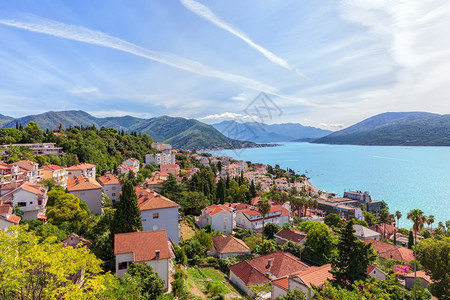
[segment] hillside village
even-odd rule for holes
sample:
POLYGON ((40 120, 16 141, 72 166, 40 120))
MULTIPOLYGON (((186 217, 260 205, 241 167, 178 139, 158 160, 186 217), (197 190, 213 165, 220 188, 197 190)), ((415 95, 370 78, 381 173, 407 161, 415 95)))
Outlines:
MULTIPOLYGON (((88 298, 125 298, 127 293, 137 299, 365 299, 365 293, 376 293, 385 299, 431 299, 432 294, 440 299, 448 299, 448 251, 450 243, 450 222, 432 227, 434 219, 415 209, 408 216, 415 224, 412 229, 397 227, 401 212, 391 213, 386 203, 373 199, 367 191, 343 191, 342 197, 316 189, 305 174, 297 174, 294 170, 221 156, 174 149, 171 145, 152 141, 150 137, 107 129, 81 128, 44 132, 31 123, 24 128, 0 129, 0 228, 0 265, 4 265, 0 278, 9 277, 8 285, 0 283, 0 294, 15 298, 32 299, 35 288, 51 294, 52 279, 32 285, 33 279, 10 274, 18 265, 5 265, 6 260, 21 260, 21 256, 4 245, 28 245, 23 248, 43 253, 57 253, 55 249, 92 258, 94 267, 74 267, 59 279, 68 294, 83 291, 88 298), (88 146, 83 154, 74 155, 67 140, 74 131, 80 139, 93 134, 126 140, 119 153, 109 154, 114 145, 107 145, 103 154, 91 159, 88 146), (444 257, 438 262, 447 266, 444 272, 429 259, 430 252, 444 257), (145 140, 146 146, 133 150, 131 141, 145 140), (18 136, 19 131, 29 135, 26 144, 18 136), (22 287, 12 285, 15 279, 22 287)), ((54 278, 58 276, 45 268, 39 257, 29 264, 34 277, 47 276, 54 278)), ((49 259, 44 265, 53 264, 49 259)))

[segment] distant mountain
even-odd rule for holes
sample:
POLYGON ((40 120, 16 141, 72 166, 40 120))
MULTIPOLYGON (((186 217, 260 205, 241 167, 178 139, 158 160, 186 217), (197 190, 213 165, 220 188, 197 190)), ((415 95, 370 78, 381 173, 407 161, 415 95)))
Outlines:
POLYGON ((205 124, 196 120, 170 117, 166 116, 147 119, 138 118, 130 116, 97 118, 83 111, 51 111, 42 114, 32 115, 6 121, 1 127, 15 127, 17 122, 24 126, 32 121, 37 123, 42 129, 56 130, 61 122, 66 128, 72 126, 90 126, 94 125, 99 128, 101 127, 114 128, 128 132, 134 131, 147 134, 157 141, 171 143, 175 148, 190 149, 221 148, 255 147, 256 143, 234 140, 226 137, 210 125, 205 124))
POLYGON ((15 118, 11 117, 0 114, 0 126, 5 123, 7 123, 15 118))
POLYGON ((441 115, 423 112, 396 112, 394 113, 385 113, 377 115, 362 121, 352 126, 313 141, 314 143, 337 144, 368 145, 401 145, 424 146, 450 146, 450 115, 441 115))
POLYGON ((250 122, 240 123, 233 121, 225 121, 211 125, 226 136, 233 138, 240 138, 247 140, 266 143, 271 142, 285 142, 299 140, 310 140, 322 137, 331 133, 331 131, 302 125, 297 123, 292 123, 274 124, 270 125, 256 122, 250 122))

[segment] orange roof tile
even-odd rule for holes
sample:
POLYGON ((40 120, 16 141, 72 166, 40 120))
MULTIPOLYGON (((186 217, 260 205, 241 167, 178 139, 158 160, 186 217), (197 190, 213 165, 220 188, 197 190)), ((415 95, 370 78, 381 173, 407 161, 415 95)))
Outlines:
POLYGON ((19 188, 26 190, 35 194, 42 195, 44 195, 47 190, 47 189, 43 187, 38 184, 36 184, 29 182, 24 182, 19 188))
POLYGON ((56 165, 44 165, 39 169, 46 171, 53 171, 57 170, 66 169, 67 167, 60 166, 56 165))
POLYGON ((307 234, 303 232, 297 230, 283 229, 281 230, 275 234, 275 237, 279 237, 286 240, 291 241, 295 243, 299 243, 306 238, 307 234))
POLYGON ((120 184, 118 177, 112 174, 106 174, 102 176, 97 179, 104 185, 113 185, 120 184))
POLYGON ((377 252, 380 257, 387 259, 391 259, 400 260, 407 263, 414 259, 414 255, 413 250, 409 249, 384 242, 371 239, 363 240, 367 243, 372 243, 372 245, 377 252))
POLYGON ((161 230, 157 231, 152 231, 138 232, 115 234, 114 239, 114 253, 115 255, 127 253, 134 253, 134 258, 136 262, 154 260, 156 257, 156 253, 159 249, 159 259, 166 259, 171 258, 174 256, 169 246, 169 242, 165 230, 161 230))
POLYGON ((102 187, 96 180, 91 177, 83 175, 78 175, 76 176, 68 179, 67 182, 67 189, 69 192, 72 191, 91 190, 96 189, 101 189, 102 187))
POLYGON ((319 287, 323 285, 325 281, 333 278, 333 276, 330 272, 331 268, 331 264, 327 264, 319 267, 311 267, 308 269, 291 275, 290 277, 296 277, 300 278, 310 289, 313 285, 319 287))
POLYGON ((221 235, 219 236, 215 236, 213 239, 214 247, 217 251, 217 252, 221 254, 230 253, 250 253, 251 249, 241 240, 232 236, 229 236, 221 235))
POLYGON ((289 278, 286 276, 272 281, 272 284, 274 284, 278 286, 287 291, 288 289, 289 291, 289 278))
POLYGON ((89 169, 97 166, 92 164, 86 163, 82 163, 80 164, 74 165, 67 168, 68 171, 83 170, 89 169))
POLYGON ((244 282, 244 284, 248 286, 258 284, 263 284, 267 282, 270 282, 269 278, 258 270, 250 265, 248 261, 244 261, 242 262, 237 264, 229 267, 229 270, 232 272, 239 278, 244 282))
MULTIPOLYGON (((422 270, 418 271, 416 273, 417 278, 422 278, 429 282, 430 284, 432 281, 432 280, 430 276, 426 274, 426 272, 422 270)), ((410 277, 414 278, 414 273, 409 273, 405 275, 403 276, 405 277, 410 277)))
POLYGON ((164 208, 179 207, 179 205, 175 202, 153 191, 139 187, 135 187, 135 191, 137 195, 138 205, 141 211, 144 210, 160 209, 164 208))

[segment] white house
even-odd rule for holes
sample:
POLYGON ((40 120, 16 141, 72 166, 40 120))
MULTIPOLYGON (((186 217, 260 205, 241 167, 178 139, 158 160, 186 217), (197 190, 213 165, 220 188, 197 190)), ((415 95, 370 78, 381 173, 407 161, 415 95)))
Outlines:
POLYGON ((138 205, 141 211, 141 215, 143 228, 143 231, 150 231, 165 230, 168 238, 177 245, 179 241, 179 227, 178 223, 179 217, 179 205, 173 201, 151 190, 139 187, 135 187, 135 191, 138 199, 138 205))
MULTIPOLYGON (((263 229, 263 215, 259 212, 257 207, 252 207, 245 209, 241 210, 237 210, 235 216, 236 226, 261 232, 263 229)), ((269 213, 265 216, 264 221, 265 224, 274 223, 280 226, 287 222, 290 223, 289 211, 285 208, 280 205, 272 205, 269 213)))
POLYGON ((379 233, 361 225, 355 224, 354 223, 353 228, 355 231, 353 234, 360 239, 363 240, 371 239, 380 241, 380 233, 379 233))
POLYGON ((78 176, 79 175, 84 175, 95 179, 96 177, 96 165, 91 164, 87 163, 81 163, 67 168, 68 176, 69 178, 78 176))
POLYGON ((219 231, 223 233, 231 233, 234 227, 233 224, 234 218, 233 209, 227 206, 220 204, 215 204, 210 206, 203 209, 202 210, 201 214, 198 219, 198 225, 202 228, 209 223, 214 231, 219 231))
POLYGON ((24 213, 23 218, 27 220, 28 219, 36 219, 45 220, 46 218, 45 207, 47 203, 47 189, 37 184, 29 182, 25 182, 16 188, 0 197, 4 204, 10 204, 13 208, 16 204, 24 213))
POLYGON ((134 262, 149 264, 153 269, 164 281, 164 286, 167 291, 169 287, 169 275, 174 272, 174 268, 172 260, 175 256, 171 245, 167 238, 165 230, 161 230, 157 231, 150 231, 138 232, 115 234, 114 239, 114 252, 116 259, 116 273, 117 277, 122 278, 129 265, 134 262))
POLYGON ((175 154, 170 150, 165 150, 161 153, 151 154, 146 154, 145 159, 145 163, 148 164, 153 163, 157 165, 167 165, 174 164, 176 163, 175 154))
POLYGON ((207 251, 207 255, 220 258, 224 258, 230 256, 237 256, 249 254, 251 253, 251 249, 241 240, 232 236, 219 235, 214 237, 213 240, 214 245, 211 249, 207 251))
POLYGON ((369 266, 367 271, 366 274, 376 279, 383 280, 384 280, 387 278, 387 274, 377 266, 377 263, 374 264, 369 266))
POLYGON ((42 180, 42 176, 41 176, 39 168, 39 164, 29 160, 23 160, 12 163, 12 165, 17 166, 20 174, 18 177, 23 179, 24 181, 28 181, 34 183, 36 183, 42 180))
POLYGON ((4 204, 0 201, 0 231, 6 231, 9 226, 18 224, 21 219, 21 218, 13 214, 12 213, 12 209, 10 205, 8 204, 4 204))
POLYGON ((67 189, 69 193, 81 199, 81 201, 86 203, 91 213, 96 214, 103 214, 103 202, 102 204, 103 194, 102 187, 94 178, 87 176, 83 175, 79 175, 74 177, 69 178, 67 184, 67 189))
POLYGON ((112 174, 106 174, 98 178, 98 180, 100 184, 103 188, 103 193, 107 195, 109 198, 113 206, 115 202, 119 201, 119 198, 122 187, 119 181, 118 177, 112 174))
POLYGON ((118 165, 118 170, 119 174, 127 174, 131 171, 135 173, 136 175, 139 170, 140 166, 140 161, 135 158, 131 158, 124 161, 119 167, 118 165))
POLYGON ((68 178, 67 167, 65 167, 54 165, 45 165, 40 168, 40 172, 44 180, 45 179, 54 179, 57 183, 59 185, 65 188, 67 187, 67 180, 68 178))

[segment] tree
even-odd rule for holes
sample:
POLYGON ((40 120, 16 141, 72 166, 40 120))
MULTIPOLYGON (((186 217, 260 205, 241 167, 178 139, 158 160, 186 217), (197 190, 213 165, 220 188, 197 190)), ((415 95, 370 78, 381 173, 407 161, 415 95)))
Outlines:
MULTIPOLYGON (((262 223, 263 228, 264 230, 265 223, 265 219, 266 215, 270 212, 271 208, 271 206, 268 200, 266 199, 261 199, 258 204, 258 209, 261 214, 263 218, 262 223)), ((262 240, 264 240, 264 234, 262 234, 262 240)))
POLYGON ((385 239, 386 223, 388 222, 389 218, 389 212, 387 208, 386 207, 382 209, 381 208, 380 214, 380 218, 381 222, 383 225, 383 239, 385 239))
POLYGON ((367 211, 363 211, 363 215, 365 220, 368 224, 370 226, 376 225, 377 223, 377 219, 374 215, 367 211))
POLYGON ((410 229, 408 237, 408 246, 407 244, 408 249, 412 249, 412 248, 414 244, 414 238, 413 233, 410 229))
POLYGON ((29 122, 26 126, 23 131, 23 137, 22 141, 25 143, 39 143, 43 141, 44 139, 44 131, 40 129, 39 125, 37 123, 33 122, 29 122))
POLYGON ((320 222, 313 222, 309 221, 310 225, 308 231, 302 230, 307 232, 307 239, 305 243, 305 249, 303 257, 317 264, 322 265, 330 262, 334 256, 335 248, 335 237, 330 231, 328 227, 324 224, 320 222))
POLYGON ((258 247, 258 253, 261 255, 265 255, 273 253, 277 251, 277 250, 274 244, 274 241, 270 240, 265 240, 261 242, 261 243, 258 247))
POLYGON ((282 297, 276 297, 275 300, 305 300, 307 299, 304 292, 298 289, 294 289, 293 291, 289 290, 288 290, 286 295, 282 297))
POLYGON ((119 233, 134 232, 138 230, 143 230, 142 225, 141 214, 140 210, 138 206, 137 198, 133 184, 130 180, 126 180, 122 188, 122 192, 119 198, 120 200, 116 205, 117 208, 115 212, 114 217, 112 221, 112 226, 111 230, 113 235, 119 233))
MULTIPOLYGON (((414 241, 414 257, 418 257, 416 256, 417 246, 417 232, 418 232, 423 228, 423 224, 426 222, 426 218, 423 214, 423 212, 419 209, 414 209, 409 212, 408 211, 407 218, 412 221, 413 221, 414 241)), ((417 263, 415 259, 414 261, 414 281, 415 279, 414 286, 414 299, 416 299, 416 289, 417 281, 416 283, 417 269, 417 263)))
POLYGON ((58 189, 54 189, 48 193, 47 214, 47 218, 48 222, 54 225, 58 226, 65 225, 69 231, 77 231, 81 227, 83 222, 90 214, 90 212, 85 203, 81 202, 81 200, 73 195, 65 192, 58 189))
POLYGON ((417 246, 417 258, 433 281, 428 287, 432 294, 440 299, 450 299, 450 287, 449 283, 450 279, 450 238, 444 238, 443 240, 427 239, 421 242, 417 246))
POLYGON ((338 214, 333 213, 329 213, 324 219, 324 223, 329 226, 332 227, 338 228, 342 226, 343 224, 342 220, 341 219, 338 214))
POLYGON ((157 298, 160 295, 164 293, 164 281, 154 272, 152 267, 148 264, 144 263, 137 263, 133 262, 127 269, 127 273, 135 279, 136 279, 141 290, 141 294, 144 299, 152 300, 157 298))
POLYGON ((402 216, 402 213, 400 211, 396 211, 395 214, 395 215, 397 219, 397 225, 396 223, 398 229, 399 227, 399 220, 402 216))
POLYGON ((194 235, 193 239, 195 239, 200 242, 200 243, 205 249, 209 249, 214 245, 212 235, 213 234, 207 233, 203 230, 198 230, 194 235))
POLYGON ((184 191, 186 192, 182 192, 180 197, 178 201, 185 216, 186 215, 195 215, 197 216, 201 214, 201 210, 205 207, 206 207, 210 205, 210 201, 209 200, 203 193, 195 191, 184 191))
POLYGON ((264 230, 264 235, 265 235, 267 239, 272 239, 274 238, 274 234, 280 231, 281 229, 282 228, 278 225, 274 223, 269 223, 265 225, 264 230))
POLYGON ((371 244, 367 244, 357 238, 354 234, 355 230, 353 229, 354 221, 352 218, 340 231, 339 234, 339 238, 337 246, 338 250, 338 255, 332 263, 332 268, 331 272, 333 275, 334 284, 341 286, 349 286, 358 280, 363 280, 367 278, 367 269, 375 260, 377 256, 371 244))
POLYGON ((304 246, 297 243, 295 243, 291 241, 289 241, 283 245, 283 250, 286 251, 299 258, 301 258, 303 250, 304 250, 304 246))
POLYGON ((430 227, 431 228, 431 232, 433 232, 432 228, 432 224, 433 224, 435 220, 433 219, 435 218, 434 215, 429 215, 427 219, 427 223, 430 227))

